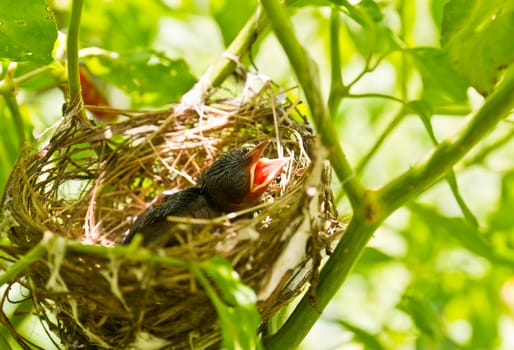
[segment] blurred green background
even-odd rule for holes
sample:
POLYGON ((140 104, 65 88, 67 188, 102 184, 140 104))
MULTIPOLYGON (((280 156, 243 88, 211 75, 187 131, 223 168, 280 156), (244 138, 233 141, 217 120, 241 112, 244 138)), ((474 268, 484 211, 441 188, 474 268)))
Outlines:
MULTIPOLYGON (((514 175, 513 118, 508 118, 455 168, 460 198, 442 180, 415 201, 394 213, 377 232, 353 272, 303 343, 301 349, 514 349, 514 175)), ((339 39, 341 74, 346 85, 354 81, 350 92, 332 115, 342 144, 366 187, 377 187, 394 178, 426 156, 433 147, 433 141, 448 138, 465 122, 466 115, 480 106, 484 98, 477 92, 491 87, 477 84, 471 89, 441 49, 441 36, 447 0, 383 1, 345 1, 301 0, 290 9, 297 35, 319 67, 323 92, 327 98, 330 90, 330 5, 341 4, 339 39), (427 119, 434 133, 427 132, 427 119)), ((83 59, 113 107, 135 109, 158 108, 177 101, 223 52, 256 9, 256 1, 222 0, 148 0, 85 0, 80 31, 80 47, 86 49, 83 59)), ((16 98, 26 140, 37 138, 60 119, 64 97, 58 86, 65 80, 62 66, 22 62, 16 65, 13 78, 16 83, 16 98)), ((252 48, 253 71, 270 77, 284 89, 297 85, 286 57, 273 35, 264 34, 252 48)), ((20 137, 8 98, 0 98, 0 193, 20 150, 20 137)), ((44 348, 52 348, 40 326, 31 319, 19 318, 15 325, 44 348)), ((58 29, 66 32, 70 5, 66 0, 47 1, 52 9, 58 29)), ((333 186, 342 220, 352 212, 336 179, 333 186)), ((4 311, 8 315, 27 309, 28 305, 21 304, 4 311)), ((2 64, 1 79, 5 79, 11 67, 6 60, 2 64)), ((486 6, 484 1, 469 1, 470 6, 486 6)), ((5 329, 0 333, 16 348, 5 329)), ((242 63, 251 66, 246 58, 242 63)))

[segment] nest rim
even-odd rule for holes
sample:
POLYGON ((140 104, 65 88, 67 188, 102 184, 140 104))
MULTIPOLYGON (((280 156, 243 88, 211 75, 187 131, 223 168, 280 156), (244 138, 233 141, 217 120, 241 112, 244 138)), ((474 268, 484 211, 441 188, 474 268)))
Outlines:
MULTIPOLYGON (((294 160, 286 179, 282 178, 280 190, 274 194, 267 193, 265 202, 239 213, 226 215, 210 221, 213 225, 225 226, 223 233, 213 236, 211 232, 195 237, 196 241, 186 241, 182 248, 182 255, 176 247, 158 250, 159 254, 202 260, 205 256, 201 247, 210 244, 208 252, 218 254, 228 259, 244 281, 258 292, 260 283, 254 282, 263 280, 263 270, 270 268, 267 261, 258 273, 245 268, 258 260, 266 262, 266 257, 254 252, 246 256, 255 241, 255 230, 261 239, 263 227, 270 224, 268 218, 272 215, 280 219, 280 225, 291 214, 283 208, 290 208, 298 217, 307 213, 309 206, 324 200, 328 207, 312 220, 319 220, 317 229, 326 233, 327 240, 319 244, 327 247, 342 231, 331 201, 329 183, 317 184, 325 169, 324 165, 325 151, 316 140, 308 123, 297 116, 293 119, 290 114, 297 113, 295 102, 288 105, 275 103, 284 93, 267 91, 256 95, 235 107, 232 100, 229 104, 205 105, 182 109, 174 109, 162 123, 152 126, 151 120, 155 118, 155 113, 143 113, 134 118, 111 125, 91 126, 74 115, 70 115, 68 120, 64 120, 47 145, 60 145, 53 150, 43 148, 34 153, 27 149, 21 155, 14 172, 19 174, 10 180, 11 187, 4 201, 8 209, 2 217, 11 225, 10 237, 18 249, 7 249, 13 257, 31 248, 44 237, 44 232, 52 231, 59 236, 78 240, 82 244, 99 244, 103 246, 114 246, 121 237, 120 232, 131 224, 130 219, 136 217, 154 195, 171 181, 180 179, 178 187, 194 181, 194 176, 176 171, 175 177, 170 180, 163 179, 162 173, 169 169, 169 164, 176 166, 169 158, 170 149, 179 154, 200 144, 203 148, 204 159, 215 159, 217 150, 229 148, 243 139, 249 142, 263 136, 268 137, 276 131, 281 130, 275 137, 276 145, 266 152, 276 152, 284 157, 284 148, 294 160), (88 200, 81 198, 71 200, 72 207, 66 207, 68 199, 59 196, 60 187, 42 185, 35 189, 20 188, 13 186, 52 179, 51 172, 44 176, 47 166, 41 164, 47 161, 57 163, 52 169, 72 172, 71 178, 90 177, 90 187, 80 192, 90 194, 88 200), (132 154, 134 161, 129 166, 125 163, 112 165, 109 174, 103 173, 99 163, 108 165, 113 161, 109 152, 116 154, 117 134, 123 134, 135 150, 132 154), (125 220, 119 220, 119 216, 115 210, 117 204, 103 198, 107 208, 102 214, 95 193, 104 190, 109 184, 113 192, 126 190, 125 220), (73 169, 74 156, 99 148, 103 157, 96 164, 85 162, 82 168, 73 169), (139 184, 141 190, 134 195, 134 186, 129 186, 130 169, 142 163, 140 174, 152 173, 155 186, 146 182, 141 174, 139 184), (240 120, 240 125, 256 128, 252 130, 237 129, 239 133, 232 139, 227 139, 227 121, 240 120), (117 217, 108 229, 118 234, 97 235, 98 226, 106 223, 101 219, 112 214, 117 217), (181 134, 187 134, 195 113, 199 132, 191 138, 187 148, 176 146, 188 138, 181 134), (13 213, 13 193, 19 193, 22 202, 26 201, 25 212, 13 213), (48 192, 46 199, 52 198, 53 210, 45 213, 41 208, 49 204, 42 200, 34 200, 31 195, 48 192), (26 169, 34 170, 24 162, 38 162, 40 174, 22 174, 26 169), (64 215, 53 222, 33 220, 33 216, 51 218, 53 212, 64 215), (85 149, 77 147, 77 140, 85 140, 96 147, 85 149), (68 150, 62 154, 63 166, 51 156, 58 150, 68 150), (177 112, 184 117, 175 129, 164 135, 165 131, 177 121, 177 112), (259 115, 264 109, 268 120, 263 130, 259 122, 259 115), (291 146, 295 137, 300 139, 293 153, 285 146, 291 146), (65 225, 83 216, 82 226, 65 225), (20 231, 16 224, 25 224, 25 237, 19 238, 20 231), (112 184, 114 173, 123 184, 117 187, 112 184), (244 215, 257 212, 251 219, 240 219, 244 215), (314 188, 316 195, 308 195, 307 187, 314 188), (211 131, 215 137, 207 140, 205 134, 211 131), (82 204, 81 215, 73 212, 82 204), (54 229, 60 225, 64 227, 59 234, 54 229), (85 165, 94 165, 88 174, 85 165), (87 231, 81 235, 73 235, 82 229, 87 231), (78 134, 73 138, 68 137, 70 131, 78 134), (319 194, 328 198, 313 200, 319 194), (167 157, 151 157, 156 155, 168 154, 167 157), (141 148, 145 150, 140 154, 135 151, 141 148), (286 130, 290 138, 283 137, 286 130), (237 249, 241 246, 246 244, 246 249, 237 249), (253 274, 254 284, 248 276, 253 274), (99 178, 107 181, 98 184, 99 178), (27 205, 28 200, 37 204, 27 205), (116 174, 116 169, 124 169, 116 174), (282 109, 277 113, 277 106, 282 109), (246 236, 239 234, 244 231, 246 236), (208 115, 207 121, 203 118, 208 115)), ((137 324, 140 329, 132 328, 122 321, 138 319, 133 315, 127 318, 127 305, 146 293, 143 288, 129 298, 130 288, 138 289, 142 283, 141 275, 145 268, 140 261, 129 261, 118 271, 125 275, 116 278, 125 278, 127 283, 117 280, 119 290, 114 292, 109 301, 119 304, 110 310, 110 314, 100 313, 91 319, 75 314, 69 305, 62 308, 64 327, 50 320, 44 311, 39 314, 45 320, 51 330, 68 338, 74 333, 79 333, 77 340, 94 344, 101 344, 100 348, 115 347, 109 340, 111 333, 97 334, 89 328, 98 331, 102 327, 92 328, 91 324, 100 324, 105 317, 114 319, 110 326, 119 325, 125 332, 124 337, 115 337, 127 345, 138 331, 152 329, 147 325, 137 324)), ((84 275, 99 276, 102 272, 97 266, 108 266, 114 262, 104 256, 93 258, 79 249, 77 254, 69 248, 61 257, 50 255, 16 280, 23 281, 28 277, 37 287, 32 291, 41 302, 36 308, 44 309, 57 300, 63 300, 62 289, 75 290, 84 289, 89 278, 84 280, 84 275), (57 282, 55 272, 64 280, 57 282), (84 283, 76 282, 81 277, 84 283)), ((288 281, 276 281, 276 290, 268 291, 267 299, 273 299, 268 306, 261 299, 259 307, 263 321, 270 318, 284 303, 300 293, 310 278, 320 258, 316 254, 305 258, 296 276, 289 276, 286 280, 296 278, 298 285, 289 290, 282 285, 288 281), (307 273, 300 273, 308 264, 307 273), (281 296, 279 288, 285 288, 281 296)), ((175 279, 174 289, 191 291, 192 282, 186 277, 192 274, 172 268, 166 273, 159 271, 164 286, 169 287, 169 281, 175 279)), ((219 341, 219 329, 211 319, 217 315, 211 312, 207 314, 208 324, 203 326, 203 340, 197 344, 214 344, 219 341)), ((179 334, 180 342, 163 332, 154 332, 155 336, 180 345, 176 348, 188 348, 189 339, 184 340, 194 327, 179 334)), ((97 292, 91 297, 86 297, 82 291, 74 295, 76 300, 86 299, 86 309, 96 308, 106 301, 97 292)), ((286 247, 288 238, 295 232, 270 240, 277 251, 286 247)), ((196 162, 186 163, 199 176, 203 168, 196 162)), ((172 321, 163 321, 162 318, 154 320, 154 324, 171 325, 172 321)), ((104 275, 103 288, 110 289, 104 275)), ((210 303, 203 293, 198 299, 210 303)), ((143 313, 153 313, 155 309, 147 308, 143 313)), ((145 281, 144 286, 152 285, 151 281, 145 281)))

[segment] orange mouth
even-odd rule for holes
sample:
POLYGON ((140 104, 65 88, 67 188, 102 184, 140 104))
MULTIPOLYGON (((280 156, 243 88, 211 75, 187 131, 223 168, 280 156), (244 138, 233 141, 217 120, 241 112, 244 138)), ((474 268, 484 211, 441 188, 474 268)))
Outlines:
POLYGON ((253 165, 250 170, 250 193, 258 193, 264 191, 269 184, 280 174, 285 164, 289 162, 290 158, 274 159, 261 158, 255 163, 253 165))
POLYGON ((250 193, 257 194, 263 192, 269 185, 281 172, 285 164, 289 162, 290 158, 286 157, 287 158, 273 159, 261 158, 264 151, 270 142, 269 140, 265 140, 257 145, 255 148, 248 152, 248 155, 252 158, 248 169, 250 173, 250 193))

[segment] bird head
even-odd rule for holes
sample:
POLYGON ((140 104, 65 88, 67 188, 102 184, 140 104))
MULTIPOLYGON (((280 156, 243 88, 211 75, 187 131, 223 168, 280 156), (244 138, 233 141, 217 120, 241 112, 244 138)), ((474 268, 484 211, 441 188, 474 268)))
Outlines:
POLYGON ((272 159, 263 158, 262 156, 269 143, 269 139, 260 143, 251 150, 247 150, 239 148, 222 155, 203 173, 201 181, 201 186, 211 202, 224 212, 228 212, 240 210, 254 205, 261 194, 268 188, 271 183, 281 172, 284 166, 290 158, 272 159))

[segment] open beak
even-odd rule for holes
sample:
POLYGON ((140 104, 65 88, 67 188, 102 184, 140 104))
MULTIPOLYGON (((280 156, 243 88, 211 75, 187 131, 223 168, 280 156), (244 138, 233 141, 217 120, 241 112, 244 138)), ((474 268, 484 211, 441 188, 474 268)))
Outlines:
POLYGON ((251 161, 248 167, 250 174, 250 193, 262 193, 268 186, 281 172, 286 163, 289 162, 290 158, 273 159, 261 158, 264 151, 270 142, 269 140, 265 140, 257 145, 254 149, 250 150, 247 154, 251 157, 251 161))

